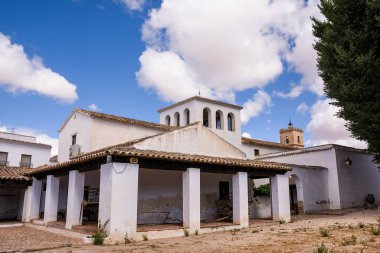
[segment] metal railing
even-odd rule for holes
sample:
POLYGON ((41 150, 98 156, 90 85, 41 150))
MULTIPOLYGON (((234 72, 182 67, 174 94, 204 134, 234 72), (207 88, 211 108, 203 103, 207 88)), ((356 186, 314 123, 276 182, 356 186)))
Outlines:
POLYGON ((4 160, 0 160, 0 166, 8 166, 9 165, 9 161, 4 160))
POLYGON ((32 163, 28 163, 20 162, 20 167, 28 168, 32 168, 33 166, 33 164, 32 163))

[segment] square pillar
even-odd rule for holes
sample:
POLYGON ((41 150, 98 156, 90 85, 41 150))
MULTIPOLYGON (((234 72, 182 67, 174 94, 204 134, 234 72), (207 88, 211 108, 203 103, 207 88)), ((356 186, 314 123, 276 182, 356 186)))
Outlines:
POLYGON ((24 198, 24 204, 22 221, 25 222, 30 222, 34 219, 39 219, 40 204, 42 188, 42 181, 37 179, 33 177, 32 181, 32 185, 28 187, 25 193, 24 198))
POLYGON ((112 241, 123 241, 126 234, 129 236, 133 236, 136 232, 137 228, 137 215, 138 193, 138 186, 139 164, 122 163, 108 163, 101 166, 100 177, 99 209, 99 219, 102 225, 108 221, 106 229, 108 235, 112 241))
POLYGON ((248 201, 248 176, 246 172, 239 172, 233 176, 232 184, 233 188, 233 223, 235 224, 239 224, 244 227, 249 227, 248 201))
POLYGON ((57 221, 58 204, 59 192, 59 178, 52 175, 47 175, 46 186, 45 204, 44 213, 44 224, 46 224, 51 221, 57 221))
POLYGON ((291 219, 290 209, 289 188, 289 180, 288 176, 284 175, 277 175, 270 179, 271 186, 271 190, 272 216, 273 220, 276 221, 284 220, 285 222, 289 222, 291 219))
POLYGON ((75 170, 69 172, 68 194, 66 220, 66 228, 71 229, 75 225, 81 225, 82 208, 82 204, 84 193, 84 187, 85 175, 75 170))
POLYGON ((196 168, 188 168, 187 171, 183 172, 182 179, 183 177, 183 227, 191 229, 189 230, 194 231, 200 228, 200 169, 196 168))

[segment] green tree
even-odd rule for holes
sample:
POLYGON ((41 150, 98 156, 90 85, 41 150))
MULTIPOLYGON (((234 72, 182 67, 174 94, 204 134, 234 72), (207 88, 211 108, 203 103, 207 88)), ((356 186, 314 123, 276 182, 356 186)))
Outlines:
POLYGON ((380 163, 380 0, 321 0, 319 8, 326 19, 322 20, 313 19, 313 34, 317 39, 314 47, 318 54, 318 62, 319 74, 324 82, 324 90, 328 97, 332 99, 332 104, 339 107, 338 117, 344 118, 347 122, 346 126, 353 136, 368 143, 368 150, 375 154, 375 160, 380 163))

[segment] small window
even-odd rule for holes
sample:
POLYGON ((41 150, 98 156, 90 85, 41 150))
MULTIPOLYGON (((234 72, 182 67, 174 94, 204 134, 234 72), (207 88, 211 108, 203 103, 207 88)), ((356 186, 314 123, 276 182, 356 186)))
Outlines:
POLYGON ((289 144, 289 137, 287 135, 285 138, 286 144, 289 144))
POLYGON ((30 155, 22 154, 21 156, 20 167, 21 167, 31 168, 32 166, 32 162, 31 164, 32 158, 32 156, 30 155))
POLYGON ((170 126, 171 124, 171 119, 169 115, 168 116, 167 115, 165 119, 166 125, 170 126))
POLYGON ((219 129, 223 129, 223 120, 222 113, 221 111, 217 111, 216 114, 216 119, 215 117, 216 121, 216 128, 219 129))
POLYGON ((227 116, 228 130, 229 131, 235 131, 235 122, 234 115, 231 113, 230 112, 227 116))
POLYGON ((260 151, 258 149, 254 149, 254 154, 255 156, 259 156, 260 155, 260 151))
POLYGON ((8 153, 6 152, 0 152, 0 166, 8 166, 8 160, 7 162, 8 153))
POLYGON ((72 145, 76 144, 76 137, 77 137, 75 133, 73 136, 72 134, 72 145))
POLYGON ((177 111, 174 115, 174 119, 176 126, 180 126, 180 115, 177 111))
POLYGON ((297 136, 297 140, 299 144, 300 142, 300 136, 297 136))
POLYGON ((206 108, 204 108, 203 111, 203 125, 207 127, 211 127, 210 116, 210 109, 206 108))
POLYGON ((229 182, 227 181, 220 181, 219 184, 219 199, 228 200, 229 198, 229 182))
POLYGON ((185 109, 184 112, 185 125, 191 124, 190 123, 190 113, 189 109, 185 109))

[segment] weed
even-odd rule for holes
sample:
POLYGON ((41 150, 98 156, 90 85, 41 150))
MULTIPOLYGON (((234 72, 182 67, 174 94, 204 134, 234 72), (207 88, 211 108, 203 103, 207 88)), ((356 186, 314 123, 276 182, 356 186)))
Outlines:
POLYGON ((286 222, 282 217, 279 221, 280 224, 285 224, 286 222))
POLYGON ((358 225, 359 228, 365 228, 365 224, 363 222, 359 222, 358 225))
POLYGON ((369 239, 369 242, 375 242, 376 241, 375 238, 373 238, 373 237, 369 239))
POLYGON ((96 233, 92 236, 93 240, 93 244, 96 245, 102 245, 104 242, 104 240, 107 236, 106 229, 105 229, 108 223, 109 223, 109 218, 104 224, 102 224, 100 219, 98 222, 98 229, 96 233))
POLYGON ((184 234, 186 237, 189 236, 189 230, 188 229, 184 229, 184 234))
POLYGON ((376 236, 380 235, 380 225, 376 228, 372 226, 371 225, 371 230, 370 231, 372 235, 376 235, 376 236))
POLYGON ((124 237, 124 243, 127 244, 131 242, 132 241, 128 238, 128 234, 127 231, 124 237))
POLYGON ((324 228, 320 228, 320 235, 323 237, 329 237, 330 235, 328 229, 324 228))
POLYGON ((367 246, 368 245, 368 241, 364 240, 360 241, 360 244, 364 246, 367 246))
POLYGON ((327 253, 329 252, 327 247, 325 246, 323 242, 322 243, 321 245, 317 245, 317 249, 313 252, 317 253, 327 253))
POLYGON ((195 235, 198 235, 199 234, 199 230, 197 228, 195 231, 195 235))
POLYGON ((344 238, 342 244, 342 246, 352 245, 356 245, 357 238, 355 237, 357 236, 352 235, 352 236, 348 238, 344 238))
POLYGON ((353 227, 350 223, 348 227, 350 228, 348 229, 353 229, 353 227))
POLYGON ((146 241, 148 241, 148 235, 146 234, 143 235, 143 240, 146 241))
POLYGON ((258 233, 260 231, 258 230, 252 230, 252 233, 258 233))

